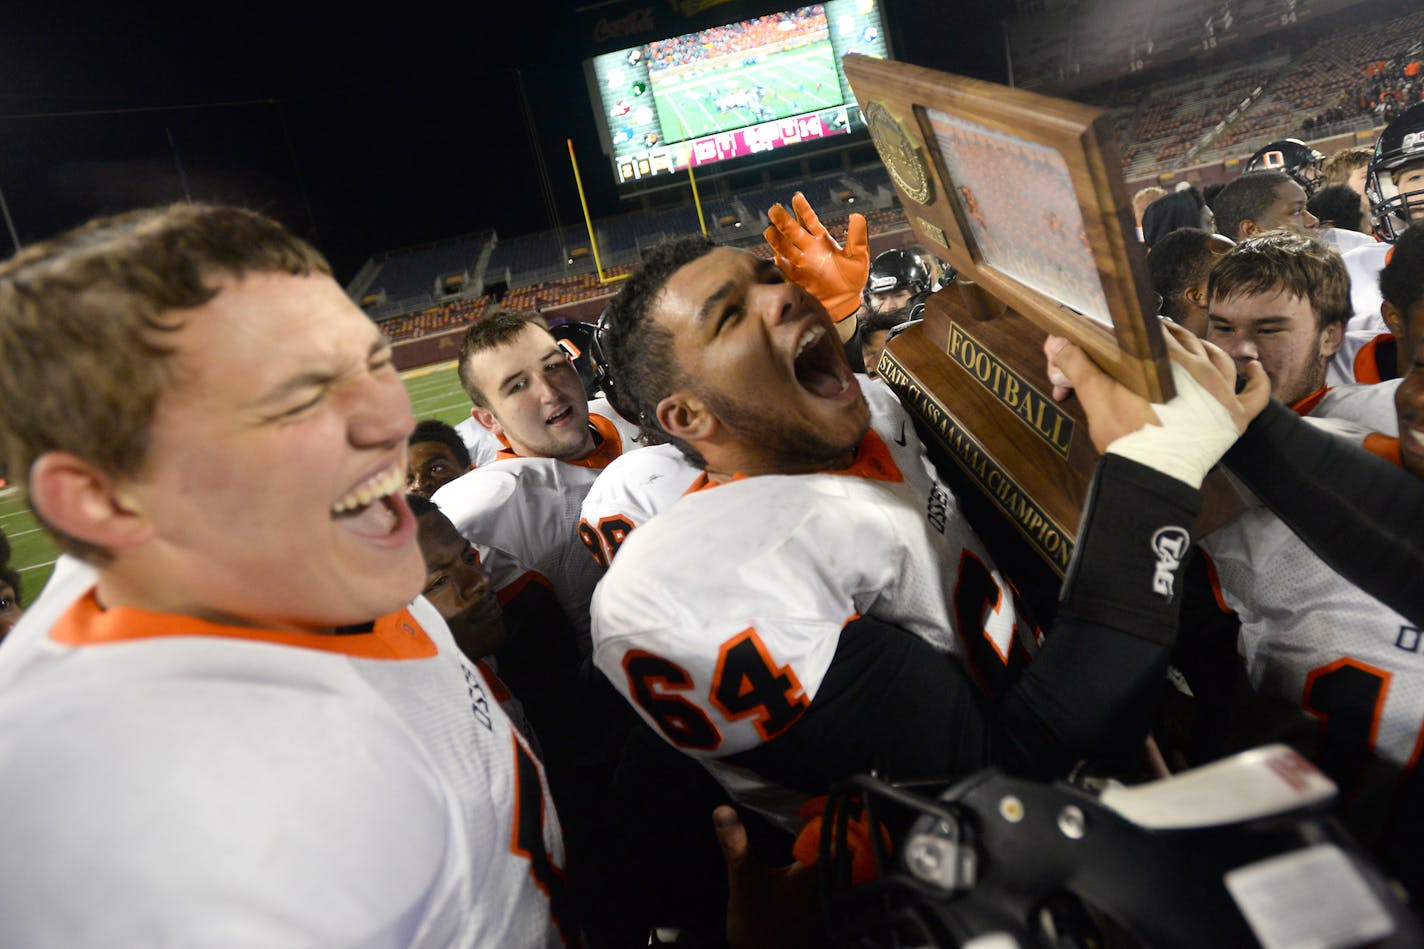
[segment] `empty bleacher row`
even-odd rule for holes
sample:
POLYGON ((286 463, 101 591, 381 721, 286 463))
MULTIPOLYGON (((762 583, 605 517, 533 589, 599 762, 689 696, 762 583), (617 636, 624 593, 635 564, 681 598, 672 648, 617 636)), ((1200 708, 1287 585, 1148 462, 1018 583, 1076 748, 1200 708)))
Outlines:
MULTIPOLYGON (((1298 21, 1297 4, 1291 0, 1080 0, 1070 3, 1045 2, 1031 13, 1004 22, 1004 31, 1015 83, 1029 88, 1081 81, 1099 81, 1115 73, 1126 73, 1215 48, 1217 44, 1244 36, 1276 33, 1298 21)), ((1314 0, 1309 7, 1316 17, 1358 4, 1362 0, 1314 0)))
MULTIPOLYGON (((468 305, 475 299, 502 299, 503 304, 520 310, 558 306, 607 292, 598 277, 586 227, 568 226, 550 231, 503 240, 492 231, 379 255, 368 262, 348 289, 371 317, 381 323, 393 339, 409 339, 447 329, 473 318, 468 305)), ((774 202, 788 204, 794 191, 801 190, 828 222, 844 219, 851 209, 869 212, 892 205, 895 199, 886 171, 878 164, 862 169, 839 171, 758 190, 704 196, 700 205, 708 234, 721 243, 758 243, 767 208, 774 202)), ((599 265, 606 276, 626 273, 646 249, 668 238, 702 231, 696 208, 690 203, 677 207, 626 214, 594 222, 599 265)))

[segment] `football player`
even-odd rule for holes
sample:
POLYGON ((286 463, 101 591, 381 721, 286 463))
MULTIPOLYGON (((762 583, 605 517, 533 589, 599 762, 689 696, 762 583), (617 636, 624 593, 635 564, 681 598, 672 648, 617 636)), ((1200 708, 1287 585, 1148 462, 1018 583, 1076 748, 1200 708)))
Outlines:
MULTIPOLYGON (((1424 817, 1402 802, 1418 797, 1411 789, 1413 767, 1424 735, 1424 672, 1418 663, 1424 647, 1419 628, 1332 570, 1287 526, 1266 508, 1256 506, 1203 540, 1220 580, 1220 595, 1241 620, 1239 647, 1252 686, 1262 697, 1287 709, 1307 712, 1316 726, 1300 735, 1302 747, 1341 788, 1341 815, 1363 843, 1376 847, 1385 868, 1399 876, 1416 895, 1424 894, 1424 873, 1417 857, 1424 840, 1424 817)), ((1342 434, 1417 476, 1424 476, 1424 347, 1416 347, 1411 370, 1393 393, 1399 438, 1387 438, 1357 427, 1342 434)), ((1241 729, 1249 744, 1280 736, 1270 732, 1282 719, 1252 708, 1251 723, 1241 729)))
POLYGON ((472 419, 497 436, 505 446, 493 463, 481 466, 443 487, 433 498, 465 538, 474 543, 506 606, 521 593, 541 597, 550 590, 580 639, 586 643, 589 599, 600 574, 578 541, 579 506, 600 470, 626 451, 637 448, 637 429, 602 399, 590 400, 567 352, 547 330, 513 313, 500 311, 472 325, 460 350, 459 375, 472 404, 472 419))
MULTIPOLYGON (((1375 234, 1380 242, 1351 250, 1344 255, 1351 282, 1351 302, 1353 313, 1349 328, 1353 336, 1366 341, 1389 330, 1382 316, 1379 278, 1392 244, 1412 222, 1424 220, 1424 103, 1407 110, 1387 125, 1375 145, 1366 183, 1366 192, 1371 202, 1375 234)), ((1348 371, 1351 367, 1345 364, 1340 371, 1348 371)))
MULTIPOLYGON (((625 539, 594 600, 595 661, 644 719, 672 745, 702 761, 734 796, 791 827, 800 802, 838 778, 873 765, 900 778, 961 774, 991 761, 1039 773, 1059 773, 1084 753, 1139 742, 1175 627, 1176 577, 1204 468, 1167 477, 1154 468, 1161 447, 1104 462, 1096 507, 1116 515, 1112 530, 1084 531, 1053 633, 1035 662, 1018 675, 1026 653, 1038 647, 1034 630, 926 458, 908 418, 886 389, 856 382, 824 307, 770 264, 749 254, 691 237, 656 248, 609 306, 604 353, 624 395, 705 473, 692 492, 625 539), (1081 677, 1084 649, 1103 676, 1081 677)), ((1194 339, 1176 349, 1217 395, 1209 396, 1184 376, 1181 390, 1236 406, 1233 371, 1219 352, 1211 359, 1194 339)), ((1215 435, 1196 436, 1226 449, 1245 421, 1221 409, 1215 435)), ((1122 430, 1153 439, 1149 406, 1122 430)))
POLYGON ((1302 236, 1311 235, 1319 221, 1308 211, 1306 190, 1295 180, 1283 173, 1275 171, 1262 171, 1244 175, 1227 184, 1218 194, 1212 207, 1218 233, 1238 242, 1275 230, 1286 230, 1302 236))
POLYGON ((892 249, 880 254, 871 262, 864 299, 867 308, 873 315, 885 311, 907 308, 923 299, 930 289, 930 277, 920 259, 908 250, 892 249))
POLYGON ((467 447, 455 429, 440 420, 431 419, 418 422, 408 441, 407 491, 428 500, 436 490, 472 468, 472 463, 467 447))
POLYGON ((425 572, 403 486, 412 415, 387 342, 346 295, 315 250, 263 216, 237 209, 184 204, 110 217, 24 250, 0 269, 0 391, 10 407, 0 421, 0 451, 68 556, 0 653, 0 804, 4 810, 0 944, 16 945, 288 944, 449 946, 558 945, 577 932, 561 929, 563 843, 541 768, 420 591, 425 572))
POLYGON ((1379 432, 1393 434, 1394 415, 1389 393, 1366 385, 1327 387, 1327 363, 1339 347, 1349 313, 1349 281, 1339 255, 1314 239, 1278 232, 1243 241, 1219 258, 1209 273, 1207 339, 1224 349, 1243 370, 1248 363, 1259 362, 1270 380, 1273 395, 1299 414, 1350 420, 1379 432))

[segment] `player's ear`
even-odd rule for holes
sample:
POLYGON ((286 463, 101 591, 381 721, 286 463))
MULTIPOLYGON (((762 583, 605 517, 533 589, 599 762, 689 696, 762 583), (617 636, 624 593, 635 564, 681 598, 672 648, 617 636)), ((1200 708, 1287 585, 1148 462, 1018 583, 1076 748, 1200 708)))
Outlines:
POLYGON ((1254 237, 1263 232, 1261 227, 1253 219, 1246 219, 1241 222, 1238 227, 1238 233, 1235 238, 1238 243, 1248 239, 1254 237))
POLYGON ((1206 309, 1208 304, 1207 292, 1205 284, 1188 287, 1182 291, 1182 295, 1185 297, 1195 306, 1202 309, 1206 309))
POLYGON ((1345 326, 1344 320, 1328 323, 1321 331, 1321 352, 1327 359, 1333 356, 1339 349, 1343 341, 1345 326))
POLYGON ((698 397, 684 390, 680 390, 661 400, 656 407, 654 415, 658 423, 668 434, 693 444, 706 439, 715 431, 717 419, 708 406, 698 397))
POLYGON ((487 408, 479 406, 473 406, 471 410, 471 416, 477 423, 497 436, 503 435, 504 431, 494 414, 487 408))
POLYGON ((122 482, 106 474, 84 459, 66 452, 46 452, 35 461, 30 472, 29 495, 31 503, 42 518, 59 530, 79 540, 108 549, 131 548, 152 536, 152 528, 137 502, 123 489, 122 482))
POLYGON ((1395 339, 1401 341, 1406 340, 1408 336, 1405 323, 1404 315, 1392 304, 1388 301, 1382 301, 1380 308, 1381 316, 1388 329, 1395 339))

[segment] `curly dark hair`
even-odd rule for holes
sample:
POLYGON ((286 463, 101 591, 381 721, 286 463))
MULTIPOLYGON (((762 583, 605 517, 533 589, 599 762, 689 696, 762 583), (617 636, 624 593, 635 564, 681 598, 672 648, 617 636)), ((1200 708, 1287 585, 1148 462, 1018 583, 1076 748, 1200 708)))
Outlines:
POLYGON ((639 426, 657 439, 675 444, 691 462, 700 466, 706 463, 698 452, 685 442, 665 432, 656 420, 656 406, 683 381, 673 350, 673 334, 655 322, 651 316, 652 302, 677 270, 715 250, 719 245, 699 235, 664 242, 650 251, 609 305, 602 319, 599 338, 600 348, 607 362, 607 370, 628 406, 636 414, 639 426))
POLYGON ((455 429, 447 423, 437 419, 428 419, 418 422, 408 440, 408 445, 433 442, 443 444, 451 450, 452 454, 463 470, 470 467, 471 459, 467 448, 463 440, 455 429))

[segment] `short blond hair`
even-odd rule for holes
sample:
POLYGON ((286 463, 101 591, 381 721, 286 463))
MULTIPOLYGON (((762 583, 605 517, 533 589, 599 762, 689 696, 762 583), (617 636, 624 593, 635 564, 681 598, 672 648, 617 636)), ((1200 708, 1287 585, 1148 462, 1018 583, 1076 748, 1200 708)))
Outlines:
POLYGON ((1323 165, 1321 172, 1321 187, 1339 184, 1347 184, 1351 175, 1355 169, 1368 166, 1372 162, 1373 148, 1369 146, 1348 146, 1333 153, 1323 165))
MULTIPOLYGON (((27 485, 32 464, 45 452, 61 451, 77 455, 108 475, 127 476, 138 473, 146 460, 150 428, 156 406, 171 378, 167 337, 183 325, 175 314, 207 303, 217 295, 221 278, 239 279, 248 273, 331 274, 330 266, 315 249, 266 216, 237 208, 196 204, 183 204, 104 217, 24 250, 0 266, 0 401, 0 466, 21 485, 27 485)), ((62 549, 101 563, 107 552, 50 528, 62 549)))
POLYGON ((1157 186, 1149 186, 1141 189, 1133 195, 1132 204, 1136 221, 1140 227, 1146 207, 1159 198, 1166 196, 1168 192, 1164 188, 1157 186))

